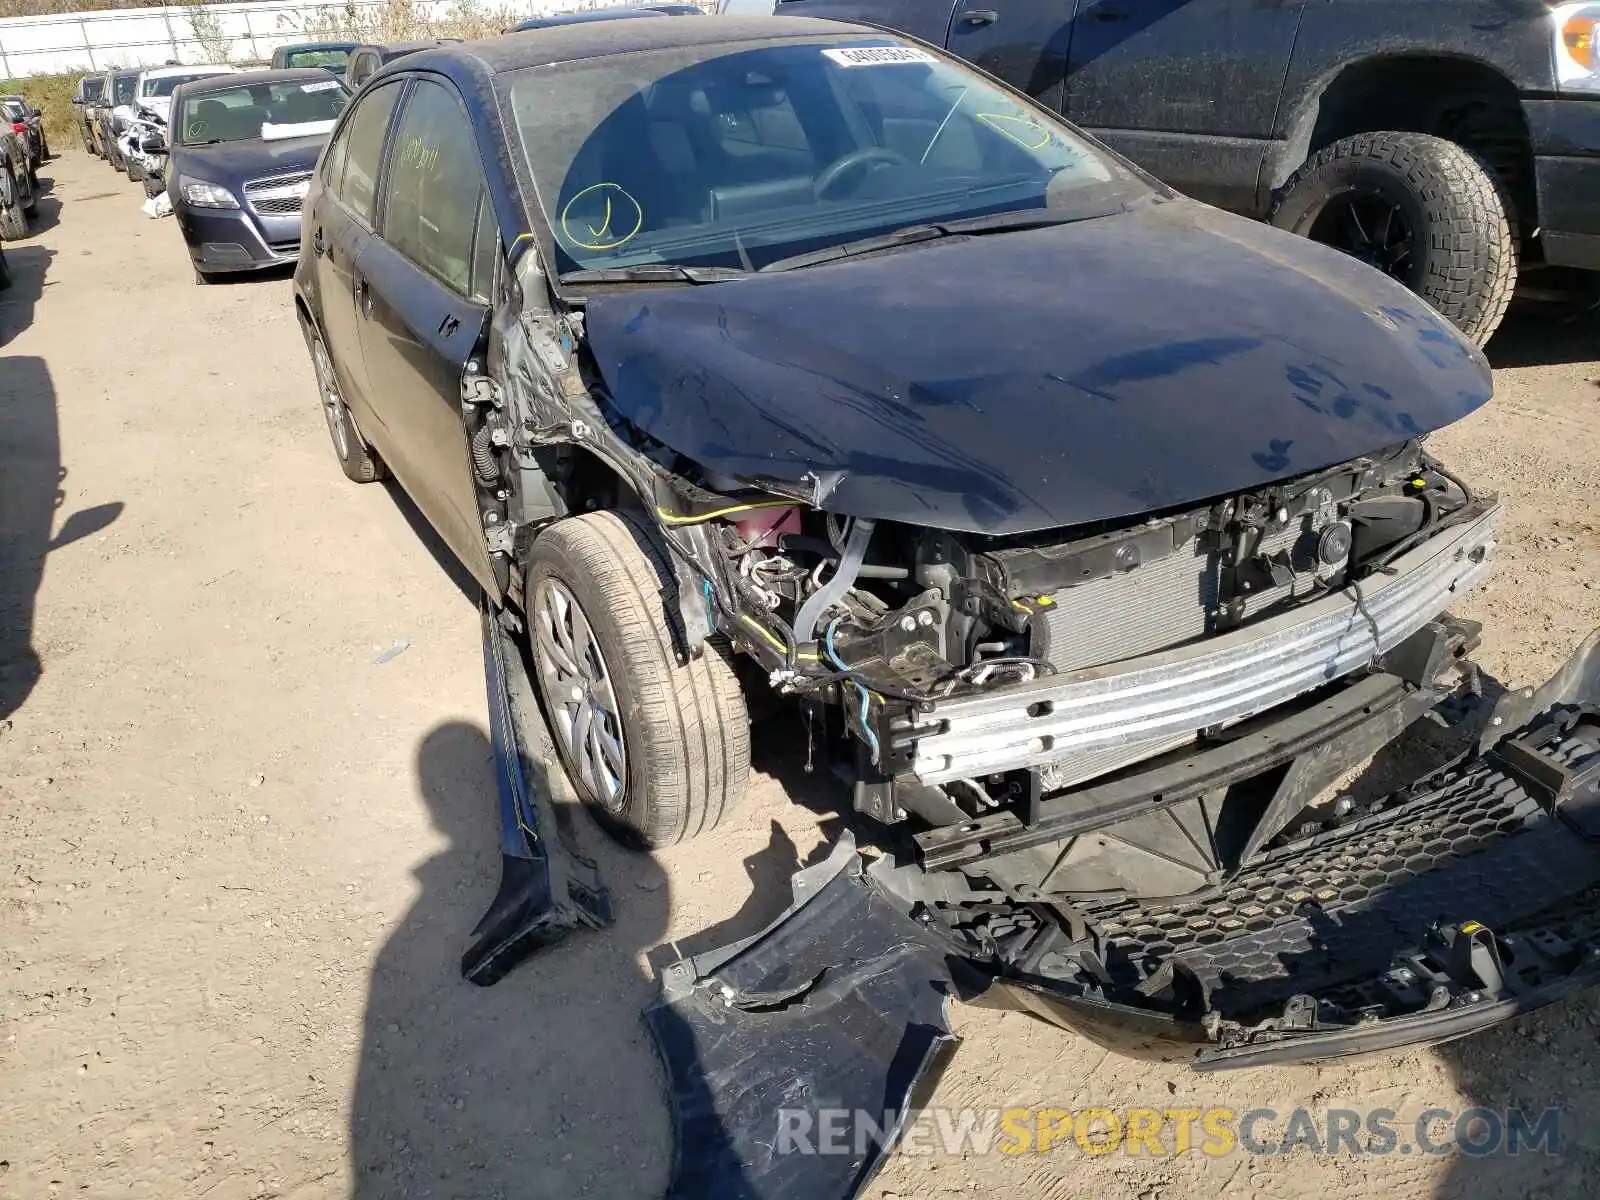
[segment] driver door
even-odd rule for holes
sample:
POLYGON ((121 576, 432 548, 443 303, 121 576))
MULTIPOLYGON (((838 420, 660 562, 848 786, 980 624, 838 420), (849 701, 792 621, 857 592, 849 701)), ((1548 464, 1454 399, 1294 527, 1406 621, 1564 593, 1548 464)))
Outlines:
POLYGON ((412 499, 471 574, 496 599, 502 594, 487 546, 484 513, 463 418, 461 392, 467 361, 479 358, 487 332, 492 275, 500 246, 474 133, 463 102, 450 84, 434 76, 416 79, 391 132, 386 153, 378 233, 363 247, 356 265, 356 313, 371 389, 383 399, 389 441, 385 458, 412 499))

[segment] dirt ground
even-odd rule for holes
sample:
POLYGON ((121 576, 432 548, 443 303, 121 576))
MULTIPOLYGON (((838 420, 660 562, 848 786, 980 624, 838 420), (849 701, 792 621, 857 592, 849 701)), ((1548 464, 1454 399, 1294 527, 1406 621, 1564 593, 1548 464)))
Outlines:
MULTIPOLYGON (((667 1185, 670 1132, 653 1051, 638 1017, 655 990, 646 952, 662 942, 695 949, 750 931, 783 907, 788 873, 828 838, 825 793, 776 755, 781 738, 758 737, 759 781, 739 817, 707 839, 649 858, 588 838, 619 904, 615 931, 577 936, 488 990, 461 982, 457 958, 497 882, 495 807, 475 606, 397 490, 346 484, 329 449, 284 277, 196 288, 173 224, 141 216, 138 189, 79 152, 56 161, 35 237, 6 247, 19 282, 0 302, 0 1194, 9 1197, 654 1197, 667 1185)), ((1069 1146, 1047 1155, 899 1156, 871 1195, 1037 1197, 1594 1195, 1600 1151, 1600 996, 1586 995, 1528 1020, 1441 1048, 1329 1066, 1211 1076, 1119 1058, 1017 1015, 957 1009, 963 1041, 934 1102, 970 1106, 1307 1108, 1558 1107, 1565 1115, 1559 1157, 1085 1156, 1069 1146)), ((1538 682, 1600 621, 1600 323, 1522 316, 1499 339, 1496 401, 1434 442, 1462 473, 1511 499, 1500 572, 1459 611, 1486 624, 1481 661, 1511 684, 1538 682)))

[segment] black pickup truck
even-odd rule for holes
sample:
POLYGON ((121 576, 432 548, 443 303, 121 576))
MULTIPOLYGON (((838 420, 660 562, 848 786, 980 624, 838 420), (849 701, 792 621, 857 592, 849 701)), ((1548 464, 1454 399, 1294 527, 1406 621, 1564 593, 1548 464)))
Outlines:
POLYGON ((1519 280, 1537 267, 1600 268, 1600 2, 1547 5, 1536 0, 778 0, 777 13, 845 18, 887 26, 946 48, 1054 109, 1174 187, 1195 197, 1338 246, 1403 280, 1481 344, 1495 330, 1519 280))

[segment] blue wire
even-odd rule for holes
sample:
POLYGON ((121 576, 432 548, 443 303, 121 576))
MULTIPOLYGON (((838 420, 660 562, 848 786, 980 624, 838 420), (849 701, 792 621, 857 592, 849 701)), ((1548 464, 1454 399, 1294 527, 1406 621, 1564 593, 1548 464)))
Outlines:
MULTIPOLYGON (((869 694, 866 688, 854 679, 849 680, 860 695, 859 719, 863 730, 869 742, 872 754, 872 760, 875 764, 879 762, 880 756, 878 738, 868 722, 869 704, 869 694)), ((835 628, 842 618, 835 618, 828 626, 825 632, 825 649, 832 662, 839 670, 847 672, 851 669, 840 658, 835 650, 833 641, 835 628)))

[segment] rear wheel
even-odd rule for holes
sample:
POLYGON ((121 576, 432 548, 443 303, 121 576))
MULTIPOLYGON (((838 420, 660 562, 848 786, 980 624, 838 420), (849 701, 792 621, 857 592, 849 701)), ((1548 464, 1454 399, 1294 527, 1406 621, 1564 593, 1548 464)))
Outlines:
POLYGON ((24 194, 26 190, 9 163, 0 163, 0 238, 11 240, 26 238, 29 232, 28 217, 25 208, 24 194))
POLYGON ((612 832, 627 842, 659 847, 686 840, 714 827, 734 808, 746 789, 749 769, 749 721, 737 678, 720 645, 708 645, 699 659, 678 663, 666 608, 678 585, 670 563, 644 523, 630 515, 605 510, 558 521, 533 542, 527 604, 536 676, 559 752, 576 788, 612 832))
POLYGON ((1484 163, 1462 146, 1431 135, 1397 132, 1358 133, 1324 148, 1291 177, 1279 194, 1270 217, 1273 225, 1336 247, 1395 278, 1420 295, 1478 345, 1486 342, 1501 322, 1515 286, 1518 254, 1501 192, 1484 163))
POLYGON ((322 408, 336 455, 347 478, 358 483, 369 483, 382 478, 386 472, 377 454, 365 443, 343 398, 331 360, 320 334, 308 328, 307 335, 322 408))

